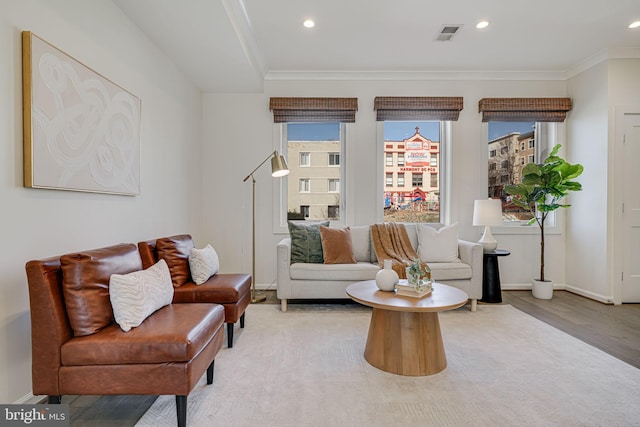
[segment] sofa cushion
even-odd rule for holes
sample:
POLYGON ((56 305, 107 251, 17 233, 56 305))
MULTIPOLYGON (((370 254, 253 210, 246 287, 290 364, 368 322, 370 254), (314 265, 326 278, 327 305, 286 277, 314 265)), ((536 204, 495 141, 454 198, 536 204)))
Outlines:
POLYGON ((472 278, 472 270, 470 266, 457 260, 457 262, 443 263, 429 263, 433 280, 437 281, 456 280, 466 280, 472 278))
POLYGON ((356 263, 353 252, 351 235, 349 227, 341 229, 334 229, 324 226, 320 226, 321 241, 324 261, 325 264, 352 264, 356 263))
POLYGON ((355 264, 326 264, 304 263, 298 263, 290 265, 290 278, 296 280, 343 281, 358 281, 375 279, 376 274, 381 268, 374 264, 366 262, 359 262, 355 264))
POLYGON ((63 291, 68 317, 75 336, 82 336, 92 334, 113 323, 114 318, 109 295, 109 280, 112 273, 123 274, 142 269, 141 260, 136 246, 132 244, 121 244, 109 247, 64 255, 60 257, 63 291))
POLYGON ((251 276, 247 274, 217 274, 209 278, 203 285, 197 285, 192 282, 175 289, 173 300, 174 303, 208 303, 229 304, 238 303, 245 295, 250 294, 251 282, 251 276))
POLYGON ((417 253, 420 259, 428 263, 441 262, 446 263, 455 262, 458 258, 458 235, 457 224, 448 225, 437 230, 425 224, 417 224, 418 246, 417 253))
POLYGON ((195 284, 200 285, 207 281, 212 276, 216 274, 219 270, 219 259, 217 253, 209 243, 205 248, 201 249, 193 248, 191 249, 188 260, 192 279, 195 284))
POLYGON ((61 346, 61 363, 66 366, 87 365, 111 365, 157 363, 169 364, 173 362, 186 362, 194 358, 210 341, 224 323, 224 309, 220 304, 170 304, 155 312, 138 327, 124 333, 115 323, 95 334, 83 337, 72 338, 61 346))
POLYGON ((323 259, 322 246, 319 226, 329 226, 329 221, 320 222, 298 221, 288 221, 288 227, 291 239, 291 263, 323 263, 323 259))
POLYGON ((350 228, 353 252, 356 262, 369 262, 374 261, 371 257, 371 249, 370 226, 366 225, 367 226, 351 226, 350 228))
POLYGON ((157 310, 172 302, 174 290, 169 270, 165 261, 161 260, 148 269, 125 274, 112 274, 109 283, 109 292, 115 320, 124 332, 130 331, 132 327, 137 327, 150 315, 157 310))
POLYGON ((190 235, 179 235, 162 238, 156 240, 156 248, 158 259, 165 259, 171 273, 172 280, 174 287, 178 287, 192 280, 191 276, 188 259, 191 250, 194 246, 192 239, 190 235))

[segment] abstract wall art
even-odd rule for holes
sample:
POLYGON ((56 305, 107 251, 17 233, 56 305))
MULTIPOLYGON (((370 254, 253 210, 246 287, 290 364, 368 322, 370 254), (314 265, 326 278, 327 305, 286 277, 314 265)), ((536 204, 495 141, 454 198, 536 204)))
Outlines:
POLYGON ((22 32, 23 55, 24 187, 131 195, 140 194, 140 134, 141 100, 134 95, 30 32, 22 32))

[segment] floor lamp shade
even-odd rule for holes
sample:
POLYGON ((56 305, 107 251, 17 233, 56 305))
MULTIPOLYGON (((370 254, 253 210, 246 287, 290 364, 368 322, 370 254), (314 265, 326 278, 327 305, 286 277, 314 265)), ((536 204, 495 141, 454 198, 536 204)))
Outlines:
POLYGON ((495 226, 502 225, 502 203, 500 199, 490 199, 474 200, 473 226, 483 226, 485 227, 483 235, 478 243, 482 244, 485 252, 489 252, 494 251, 497 247, 497 242, 491 232, 491 225, 495 226))
POLYGON ((272 177, 281 177, 287 175, 289 172, 288 166, 285 158, 276 151, 275 151, 268 156, 254 169, 244 178, 243 182, 246 182, 250 177, 252 180, 252 269, 251 302, 253 303, 266 301, 266 295, 256 296, 255 289, 256 276, 255 271, 256 257, 255 253, 256 207, 256 182, 254 174, 267 160, 271 159, 272 173, 272 177))

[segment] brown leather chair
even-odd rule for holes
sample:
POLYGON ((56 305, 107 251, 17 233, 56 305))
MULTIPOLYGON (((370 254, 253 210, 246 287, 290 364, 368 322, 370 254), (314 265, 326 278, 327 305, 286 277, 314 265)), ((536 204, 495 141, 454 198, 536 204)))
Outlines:
POLYGON ((247 274, 226 274, 218 273, 211 277, 203 284, 197 285, 192 281, 188 261, 190 251, 194 246, 191 235, 185 234, 151 240, 137 243, 144 269, 149 268, 162 258, 167 262, 174 282, 174 303, 215 303, 223 305, 225 312, 225 321, 227 325, 227 348, 233 348, 234 324, 240 321, 240 328, 244 328, 246 309, 251 301, 251 276, 247 274))
POLYGON ((114 322, 108 291, 109 276, 113 273, 123 274, 142 269, 139 253, 135 244, 122 244, 114 246, 41 260, 29 261, 26 265, 29 290, 32 339, 32 386, 34 395, 48 395, 48 403, 60 403, 63 395, 111 395, 124 394, 147 395, 175 394, 179 426, 186 426, 187 396, 206 371, 208 385, 213 382, 214 360, 224 341, 224 308, 215 304, 171 304, 158 310, 145 319, 139 326, 125 332, 114 322))

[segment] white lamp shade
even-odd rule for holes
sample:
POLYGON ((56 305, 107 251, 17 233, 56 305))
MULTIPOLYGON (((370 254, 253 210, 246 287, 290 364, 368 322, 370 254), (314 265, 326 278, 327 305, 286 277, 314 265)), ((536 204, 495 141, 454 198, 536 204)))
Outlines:
POLYGON ((503 222, 502 217, 502 204, 500 199, 490 199, 475 200, 474 203, 473 226, 493 226, 502 225, 503 222))

